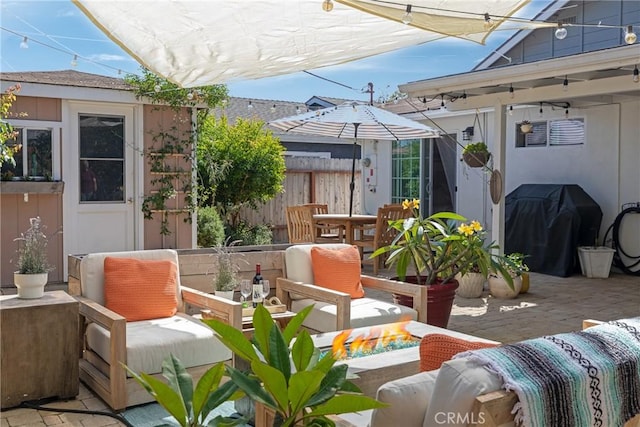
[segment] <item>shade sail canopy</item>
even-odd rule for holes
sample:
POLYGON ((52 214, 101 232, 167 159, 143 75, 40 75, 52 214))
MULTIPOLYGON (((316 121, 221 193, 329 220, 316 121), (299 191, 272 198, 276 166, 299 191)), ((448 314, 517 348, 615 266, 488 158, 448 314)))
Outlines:
POLYGON ((509 16, 530 0, 490 0, 484 1, 412 0, 415 25, 421 21, 418 14, 427 9, 432 16, 437 8, 437 26, 429 26, 429 31, 389 19, 379 11, 363 11, 363 5, 347 5, 336 3, 331 12, 323 12, 321 0, 249 0, 235 1, 158 0, 154 1, 134 0, 72 0, 76 5, 108 36, 150 70, 184 87, 193 87, 246 79, 255 79, 334 65, 434 40, 451 35, 480 42, 503 21, 496 18, 495 25, 488 29, 484 29, 484 12, 496 16, 509 16), (456 8, 465 12, 465 17, 461 17, 461 12, 445 13, 456 8))
POLYGON ((365 104, 354 102, 347 102, 337 106, 309 112, 269 122, 269 126, 288 132, 300 133, 339 138, 349 138, 395 140, 438 137, 439 133, 430 127, 423 124, 403 117, 385 110, 365 104))

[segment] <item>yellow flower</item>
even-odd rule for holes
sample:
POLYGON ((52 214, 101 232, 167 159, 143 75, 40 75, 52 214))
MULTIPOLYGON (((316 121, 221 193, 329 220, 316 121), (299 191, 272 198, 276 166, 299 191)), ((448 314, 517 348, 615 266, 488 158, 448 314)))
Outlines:
POLYGON ((462 223, 458 228, 458 232, 465 235, 466 236, 470 236, 474 234, 474 230, 472 226, 462 223))
POLYGON ((414 209, 412 208, 418 209, 419 207, 420 202, 418 199, 414 199, 411 201, 410 201, 407 199, 405 199, 402 203, 403 209, 414 209))
POLYGON ((470 225, 474 231, 479 232, 483 230, 483 228, 480 223, 476 220, 473 220, 470 225))

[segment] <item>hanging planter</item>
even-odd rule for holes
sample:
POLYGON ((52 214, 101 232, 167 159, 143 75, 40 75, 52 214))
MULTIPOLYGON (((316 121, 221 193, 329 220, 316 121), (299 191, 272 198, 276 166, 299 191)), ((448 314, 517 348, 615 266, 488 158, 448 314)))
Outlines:
POLYGON ((468 145, 464 147, 462 155, 463 160, 468 166, 476 168, 485 166, 489 160, 491 154, 489 152, 487 146, 484 142, 476 142, 468 145))
POLYGON ((533 131, 533 127, 530 121, 526 120, 523 120, 520 124, 520 130, 523 134, 527 134, 532 132, 533 131))

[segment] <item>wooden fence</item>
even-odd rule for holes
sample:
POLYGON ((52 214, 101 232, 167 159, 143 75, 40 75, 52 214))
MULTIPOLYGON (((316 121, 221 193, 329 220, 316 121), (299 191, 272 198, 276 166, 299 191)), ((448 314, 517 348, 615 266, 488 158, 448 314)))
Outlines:
MULTIPOLYGON (((288 242, 286 222, 286 206, 308 203, 326 203, 330 213, 349 213, 349 186, 351 178, 352 159, 328 159, 305 157, 286 157, 286 175, 284 183, 284 191, 273 199, 256 210, 246 209, 242 210, 240 215, 243 220, 252 225, 257 224, 266 224, 272 226, 274 243, 283 243, 288 242)), ((353 213, 361 213, 361 171, 360 160, 356 160, 353 213)))

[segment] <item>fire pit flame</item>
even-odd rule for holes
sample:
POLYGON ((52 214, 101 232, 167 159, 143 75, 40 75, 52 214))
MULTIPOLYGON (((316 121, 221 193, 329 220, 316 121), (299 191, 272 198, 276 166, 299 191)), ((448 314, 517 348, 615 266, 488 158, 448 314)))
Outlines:
POLYGON ((343 331, 335 337, 332 343, 332 353, 334 358, 339 360, 348 358, 359 357, 383 352, 395 349, 416 346, 420 341, 411 335, 406 329, 407 321, 387 325, 383 328, 379 327, 371 327, 367 335, 362 334, 355 337, 349 342, 347 342, 351 335, 352 329, 343 331))

